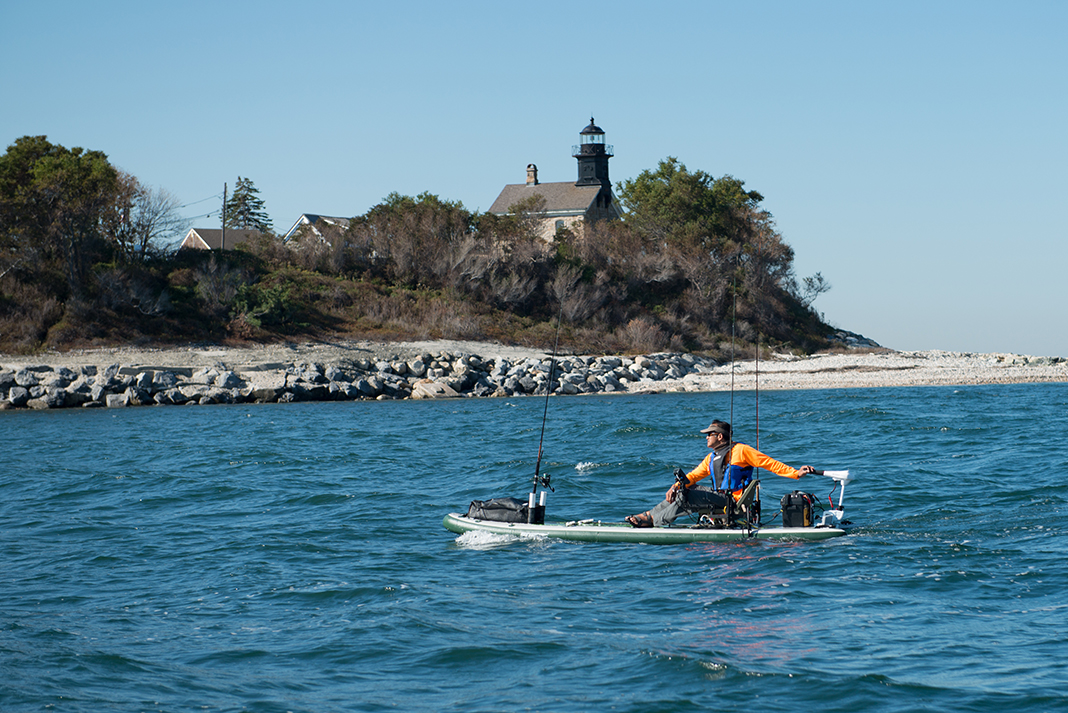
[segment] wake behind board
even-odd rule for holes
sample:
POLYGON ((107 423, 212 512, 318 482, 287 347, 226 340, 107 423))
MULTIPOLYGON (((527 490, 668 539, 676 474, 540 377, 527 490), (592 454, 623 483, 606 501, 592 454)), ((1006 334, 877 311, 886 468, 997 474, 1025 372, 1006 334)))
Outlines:
POLYGON ((444 528, 458 534, 476 531, 524 537, 542 537, 585 542, 664 544, 681 544, 707 542, 728 542, 751 539, 788 540, 822 540, 845 535, 846 531, 837 527, 799 527, 721 528, 676 526, 645 528, 635 528, 625 523, 609 523, 589 520, 540 524, 514 523, 475 519, 460 513, 449 513, 443 520, 444 528))

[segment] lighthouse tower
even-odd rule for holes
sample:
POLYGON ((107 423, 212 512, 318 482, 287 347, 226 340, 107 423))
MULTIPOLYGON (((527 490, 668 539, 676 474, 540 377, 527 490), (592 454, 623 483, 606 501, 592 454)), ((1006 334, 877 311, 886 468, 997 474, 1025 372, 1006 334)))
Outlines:
POLYGON ((605 134, 603 130, 596 126, 592 117, 590 123, 580 133, 580 145, 573 146, 572 153, 578 162, 578 180, 575 186, 588 186, 599 185, 610 190, 611 186, 608 165, 609 159, 613 154, 613 146, 605 144, 605 134))

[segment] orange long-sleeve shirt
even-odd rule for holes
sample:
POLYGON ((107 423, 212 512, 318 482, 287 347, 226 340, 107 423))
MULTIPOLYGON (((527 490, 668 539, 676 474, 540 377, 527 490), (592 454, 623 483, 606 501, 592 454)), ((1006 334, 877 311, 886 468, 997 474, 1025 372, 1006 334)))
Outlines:
MULTIPOLYGON (((730 461, 727 465, 758 467, 788 478, 798 479, 802 476, 799 471, 768 456, 748 445, 740 443, 734 443, 730 453, 730 461)), ((697 467, 687 474, 688 485, 693 485, 712 474, 711 466, 715 453, 711 451, 697 467)), ((734 492, 735 498, 743 492, 739 489, 734 492)))

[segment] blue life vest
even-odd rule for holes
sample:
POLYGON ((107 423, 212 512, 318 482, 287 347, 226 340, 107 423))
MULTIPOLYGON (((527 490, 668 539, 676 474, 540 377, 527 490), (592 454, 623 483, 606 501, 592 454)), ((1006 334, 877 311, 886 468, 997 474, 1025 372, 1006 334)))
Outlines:
POLYGON ((752 466, 744 465, 734 465, 729 463, 734 444, 733 442, 720 462, 720 467, 721 473, 715 473, 715 477, 720 480, 719 488, 724 490, 735 491, 743 489, 751 482, 754 470, 752 466), (727 465, 723 466, 726 460, 727 465))

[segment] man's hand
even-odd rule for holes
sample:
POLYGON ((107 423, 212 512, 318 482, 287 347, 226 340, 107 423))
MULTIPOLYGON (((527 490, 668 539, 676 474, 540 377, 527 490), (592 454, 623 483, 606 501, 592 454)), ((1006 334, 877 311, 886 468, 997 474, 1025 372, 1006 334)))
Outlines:
POLYGON ((665 499, 670 502, 673 502, 681 487, 680 483, 676 482, 667 492, 665 496, 665 499))
POLYGON ((815 470, 812 466, 808 465, 803 465, 798 470, 799 476, 803 476, 815 472, 815 470))

